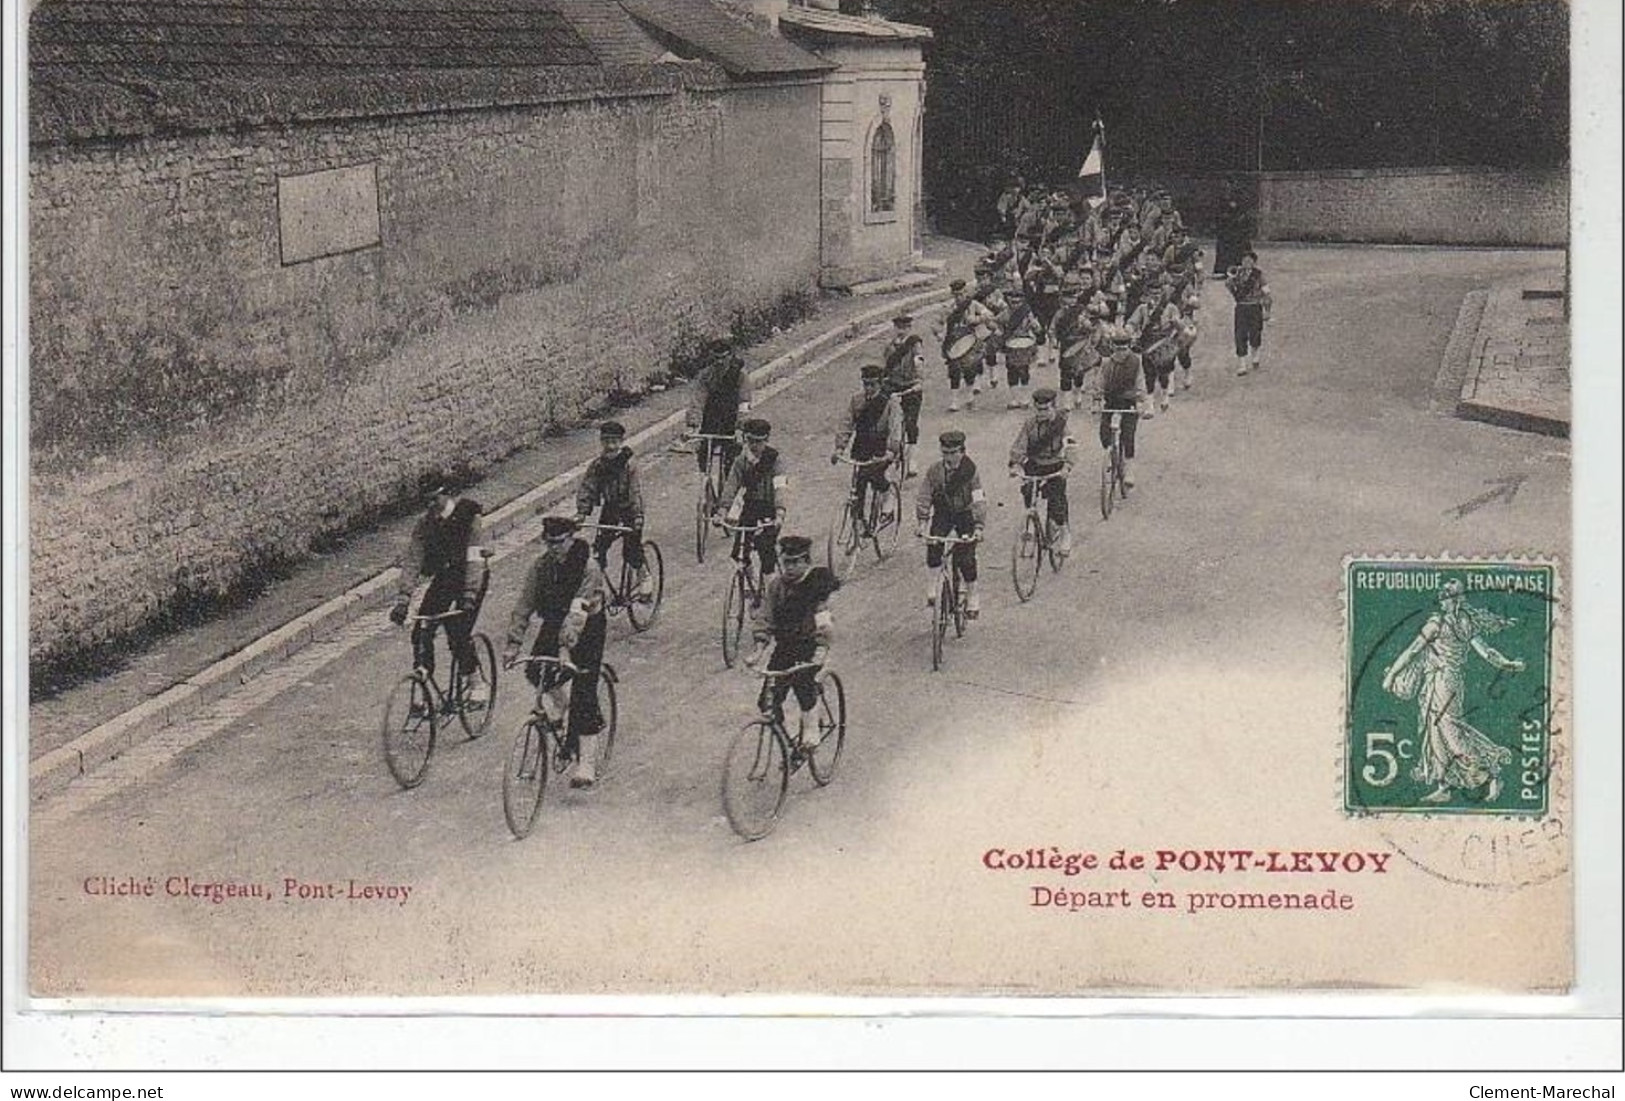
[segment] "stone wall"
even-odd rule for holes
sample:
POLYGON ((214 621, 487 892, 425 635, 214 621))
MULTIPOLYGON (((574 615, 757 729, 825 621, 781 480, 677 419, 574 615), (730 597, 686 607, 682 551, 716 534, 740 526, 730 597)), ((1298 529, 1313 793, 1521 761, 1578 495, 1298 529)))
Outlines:
MULTIPOLYGON (((117 141, 36 146, 30 150, 31 341, 30 658, 38 661, 121 636, 178 603, 232 590, 268 564, 301 557, 317 542, 396 505, 426 473, 473 474, 666 367, 675 347, 727 329, 734 317, 811 290, 818 276, 818 86, 812 83, 558 102, 117 141), (370 164, 376 182, 377 244, 284 265, 278 178, 370 164)), ((344 176, 364 191, 365 171, 344 176)))
POLYGON ((1464 168, 1409 168, 1303 172, 1266 172, 1258 177, 1260 239, 1517 246, 1562 246, 1568 241, 1568 180, 1566 172, 1464 168))

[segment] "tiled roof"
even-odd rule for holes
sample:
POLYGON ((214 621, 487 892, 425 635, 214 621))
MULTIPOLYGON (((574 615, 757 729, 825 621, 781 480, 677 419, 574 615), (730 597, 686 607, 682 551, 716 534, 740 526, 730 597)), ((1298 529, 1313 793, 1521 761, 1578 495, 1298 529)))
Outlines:
POLYGON ((569 21, 604 65, 630 65, 655 63, 666 50, 647 32, 614 0, 548 0, 549 4, 569 21))
POLYGON ((651 29, 680 55, 696 53, 703 59, 716 62, 732 76, 770 75, 825 72, 836 67, 778 36, 756 29, 708 0, 620 0, 620 5, 644 26, 651 29))
POLYGON ((45 0, 31 16, 30 66, 282 67, 393 69, 520 67, 594 65, 600 61, 570 22, 551 3, 538 0, 464 0, 442 5, 426 0, 45 0))
POLYGON ((843 14, 814 8, 793 6, 780 15, 780 24, 815 34, 839 38, 853 37, 898 40, 930 40, 934 33, 927 27, 890 21, 886 19, 843 14))

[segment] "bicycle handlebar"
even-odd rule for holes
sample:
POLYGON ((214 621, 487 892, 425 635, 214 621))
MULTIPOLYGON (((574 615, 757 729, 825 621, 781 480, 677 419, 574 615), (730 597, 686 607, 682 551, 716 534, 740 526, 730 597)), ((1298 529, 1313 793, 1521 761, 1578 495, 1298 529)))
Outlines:
POLYGON ((762 521, 750 526, 737 525, 724 519, 713 518, 712 523, 716 526, 730 532, 738 534, 753 534, 771 528, 775 528, 780 526, 777 521, 762 521))
POLYGON ((777 680, 786 679, 804 672, 823 668, 820 663, 804 662, 782 670, 756 670, 766 680, 777 680))
POLYGON ((836 455, 836 459, 841 463, 861 467, 880 465, 889 465, 897 460, 890 455, 864 460, 853 459, 845 455, 836 455))
POLYGON ((691 433, 685 432, 682 438, 692 440, 736 441, 739 437, 739 433, 729 434, 721 434, 691 433))
POLYGON ((414 622, 432 622, 461 617, 469 614, 468 609, 455 609, 433 615, 414 615, 407 618, 414 622))
POLYGON ((1062 470, 1043 475, 1031 475, 1021 474, 1017 475, 1021 481, 1040 484, 1049 480, 1066 477, 1067 471, 1063 468, 1062 470))
POLYGON ((584 673, 583 669, 569 660, 550 655, 534 655, 517 659, 513 663, 514 665, 529 664, 550 664, 558 666, 573 675, 584 673))
POLYGON ((638 530, 631 527, 620 525, 593 523, 583 523, 578 526, 578 530, 591 530, 612 532, 626 534, 638 530))
POLYGON ((979 535, 967 537, 957 536, 927 536, 919 536, 927 543, 934 543, 946 545, 972 544, 982 541, 983 537, 979 535))

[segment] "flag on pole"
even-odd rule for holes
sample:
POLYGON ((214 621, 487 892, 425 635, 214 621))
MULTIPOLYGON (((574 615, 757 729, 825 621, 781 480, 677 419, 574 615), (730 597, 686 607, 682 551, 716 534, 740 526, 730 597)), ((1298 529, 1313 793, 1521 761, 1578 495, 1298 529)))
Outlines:
POLYGON ((1090 150, 1078 174, 1083 187, 1088 190, 1093 190, 1098 186, 1099 194, 1087 199, 1092 208, 1107 200, 1104 169, 1104 125, 1097 117, 1094 124, 1094 139, 1090 150))

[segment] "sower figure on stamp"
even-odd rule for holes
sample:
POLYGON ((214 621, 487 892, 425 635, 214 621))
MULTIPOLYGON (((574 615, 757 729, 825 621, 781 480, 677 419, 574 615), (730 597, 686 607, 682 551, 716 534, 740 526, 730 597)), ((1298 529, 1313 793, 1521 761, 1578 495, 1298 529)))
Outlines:
POLYGON ((455 496, 447 487, 438 484, 430 491, 428 508, 414 526, 407 549, 399 563, 400 575, 390 621, 403 625, 409 613, 410 595, 424 575, 431 579, 416 613, 422 617, 437 617, 458 611, 444 619, 425 618, 415 623, 412 634, 415 666, 432 675, 435 665, 434 639, 437 628, 443 626, 454 658, 464 680, 464 700, 472 706, 487 703, 483 679, 473 675, 478 666, 470 637, 490 579, 485 557, 479 545, 482 508, 475 500, 455 496))
POLYGON ((1262 269, 1257 267, 1257 253, 1249 251, 1244 254, 1240 266, 1230 271, 1226 286, 1235 300, 1234 329, 1236 354, 1238 358, 1237 376, 1243 376, 1259 368, 1261 347, 1265 322, 1269 319, 1272 301, 1269 288, 1262 269))
POLYGON ((573 518, 550 516, 543 518, 543 551, 529 570, 512 613, 504 651, 504 665, 511 668, 517 660, 533 615, 541 621, 530 655, 558 657, 563 650, 581 671, 573 677, 556 666, 531 663, 524 675, 538 690, 537 703, 556 719, 560 709, 556 694, 567 681, 571 682, 566 740, 578 762, 570 785, 581 789, 595 785, 596 738, 605 726, 598 702, 598 683, 607 631, 606 602, 607 590, 604 574, 587 543, 576 537, 577 525, 573 518))
POLYGON ((1412 773, 1414 779, 1437 787, 1422 798, 1428 802, 1446 802, 1454 790, 1483 791, 1485 801, 1493 801, 1501 791, 1500 770, 1512 761, 1512 753, 1463 720, 1468 652, 1474 652, 1497 669, 1516 674, 1526 669, 1523 661, 1508 658, 1484 642, 1483 636, 1504 630, 1516 621, 1466 603, 1462 582, 1451 578, 1438 592, 1439 609, 1428 617, 1417 636, 1385 670, 1382 688, 1401 699, 1417 699, 1422 742, 1419 760, 1412 773))

